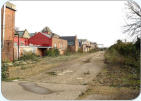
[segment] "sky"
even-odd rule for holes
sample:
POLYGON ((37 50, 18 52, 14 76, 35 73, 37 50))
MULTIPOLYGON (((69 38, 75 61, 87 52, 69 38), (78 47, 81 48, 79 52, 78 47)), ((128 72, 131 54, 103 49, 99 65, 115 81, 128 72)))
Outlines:
POLYGON ((125 12, 126 14, 125 7, 125 1, 11 1, 11 3, 15 4, 17 9, 15 17, 15 26, 19 28, 21 30, 26 29, 31 33, 38 32, 42 30, 45 26, 47 26, 55 33, 61 36, 70 36, 77 35, 78 39, 87 39, 90 41, 95 42, 99 44, 104 44, 104 47, 108 47, 115 43, 118 39, 130 41, 129 35, 121 33, 123 32, 123 27, 125 24, 125 12))

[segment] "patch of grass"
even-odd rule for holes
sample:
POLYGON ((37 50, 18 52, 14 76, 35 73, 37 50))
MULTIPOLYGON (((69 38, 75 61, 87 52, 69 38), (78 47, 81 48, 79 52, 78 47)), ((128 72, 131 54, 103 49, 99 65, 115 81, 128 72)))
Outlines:
POLYGON ((88 83, 84 83, 81 85, 88 85, 88 83))
POLYGON ((98 49, 92 49, 88 52, 91 53, 93 53, 98 51, 98 49))
POLYGON ((83 73, 85 74, 83 75, 89 75, 91 73, 88 71, 83 73))
POLYGON ((139 76, 137 74, 133 74, 127 71, 127 69, 119 67, 114 66, 108 67, 110 66, 106 67, 105 66, 106 72, 105 71, 105 70, 100 73, 96 76, 96 80, 93 81, 94 84, 96 84, 104 86, 117 87, 117 88, 122 87, 126 87, 134 89, 137 89, 137 91, 140 87, 140 83, 139 76))
POLYGON ((8 65, 7 67, 6 63, 2 63, 2 69, 1 67, 2 73, 1 71, 2 79, 2 80, 6 80, 8 77, 8 65))
POLYGON ((37 61, 39 56, 38 56, 33 53, 26 53, 28 54, 24 54, 22 57, 21 56, 19 60, 23 60, 24 61, 28 60, 37 61))
POLYGON ((16 77, 14 78, 8 78, 3 81, 10 82, 12 82, 14 80, 18 80, 22 78, 16 77))
MULTIPOLYGON (((139 89, 140 87, 140 82, 139 84, 140 78, 140 54, 139 49, 140 49, 138 44, 137 43, 125 43, 119 40, 118 40, 116 44, 112 45, 105 53, 105 63, 109 64, 108 65, 108 68, 107 68, 110 73, 111 74, 105 73, 104 75, 109 79, 108 83, 109 81, 110 86, 128 87, 135 88, 139 89), (110 70, 111 69, 113 70, 110 70)), ((138 42, 140 42, 139 39, 138 42)))
POLYGON ((45 54, 47 56, 55 57, 60 55, 59 50, 54 48, 53 49, 47 50, 45 54))
POLYGON ((47 74, 52 75, 57 75, 57 73, 55 72, 47 72, 47 74))

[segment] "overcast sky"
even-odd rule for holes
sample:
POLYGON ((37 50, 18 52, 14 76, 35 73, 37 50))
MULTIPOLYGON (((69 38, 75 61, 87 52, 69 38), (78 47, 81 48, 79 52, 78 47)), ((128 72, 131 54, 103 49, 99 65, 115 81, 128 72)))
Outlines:
POLYGON ((117 39, 121 39, 130 38, 126 35, 122 33, 122 26, 126 25, 125 24, 124 18, 125 20, 125 1, 10 1, 15 4, 17 9, 16 13, 15 26, 20 28, 21 30, 23 29, 27 29, 30 33, 42 31, 41 30, 46 26, 47 26, 55 33, 60 35, 61 36, 68 36, 77 35, 78 38, 87 39, 93 42, 97 42, 99 44, 104 44, 106 47, 111 45, 115 43, 117 39))

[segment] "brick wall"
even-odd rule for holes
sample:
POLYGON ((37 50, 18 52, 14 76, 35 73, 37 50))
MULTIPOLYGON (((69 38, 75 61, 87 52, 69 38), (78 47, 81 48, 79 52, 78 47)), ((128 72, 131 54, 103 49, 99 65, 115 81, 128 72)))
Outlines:
POLYGON ((64 54, 65 50, 67 50, 67 40, 65 40, 58 38, 53 37, 52 40, 52 48, 57 48, 59 50, 60 54, 64 54))
MULTIPOLYGON (((14 40, 15 26, 15 10, 11 9, 6 7, 5 10, 5 26, 4 41, 4 46, 2 48, 2 60, 5 61, 9 61, 7 60, 13 61, 14 59, 14 40)), ((2 10, 2 14, 0 15, 3 15, 3 8, 0 10, 2 10)), ((3 26, 3 23, 2 24, 1 22, 2 26, 3 26)), ((3 21, 3 20, 2 18, 2 23, 3 21)), ((2 31, 3 33, 3 28, 2 31)))
POLYGON ((78 52, 79 44, 77 37, 76 35, 75 37, 75 52, 78 52))
MULTIPOLYGON (((3 31, 3 13, 4 7, 2 7, 1 10, 1 40, 4 40, 3 39, 3 33, 2 35, 3 31)), ((1 42, 2 42, 3 41, 1 41, 1 42)))

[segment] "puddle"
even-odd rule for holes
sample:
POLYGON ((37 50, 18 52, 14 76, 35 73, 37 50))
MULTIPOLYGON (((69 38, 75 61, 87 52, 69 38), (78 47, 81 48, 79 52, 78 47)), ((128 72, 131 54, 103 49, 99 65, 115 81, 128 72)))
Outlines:
POLYGON ((22 82, 18 84, 24 88, 22 89, 24 89, 31 92, 39 94, 48 94, 52 93, 52 91, 44 87, 38 86, 37 84, 29 82, 22 82))

